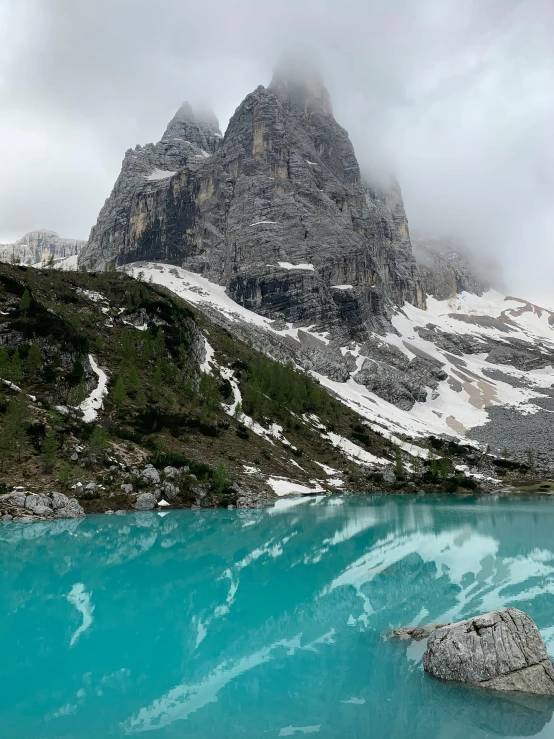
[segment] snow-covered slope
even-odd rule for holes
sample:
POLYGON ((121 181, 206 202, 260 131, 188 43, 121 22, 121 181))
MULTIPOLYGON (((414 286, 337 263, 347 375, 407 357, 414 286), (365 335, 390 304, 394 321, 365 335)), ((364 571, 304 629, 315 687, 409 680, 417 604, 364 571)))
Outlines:
MULTIPOLYGON (((515 415, 517 419, 536 422, 535 434, 549 422, 554 409, 548 406, 554 399, 554 313, 521 299, 504 296, 492 290, 480 297, 465 292, 446 302, 428 298, 426 311, 406 303, 391 320, 395 331, 365 344, 330 345, 329 338, 303 327, 270 320, 235 303, 223 288, 196 274, 171 265, 156 263, 136 263, 125 268, 135 277, 161 285, 215 317, 240 336, 250 338, 261 348, 282 361, 291 359, 318 378, 321 383, 364 417, 371 427, 398 443, 400 437, 418 440, 431 434, 476 438, 497 448, 509 445, 509 438, 502 439, 502 427, 511 424, 495 420, 495 408, 515 415), (389 401, 390 392, 370 391, 372 367, 387 368, 386 361, 391 361, 391 377, 404 362, 414 373, 415 361, 441 370, 427 388, 425 396, 407 408, 389 401), (336 355, 345 360, 343 365, 336 365, 336 355)), ((517 451, 522 451, 522 445, 541 447, 539 441, 526 437, 519 440, 517 451)), ((418 452, 405 440, 406 451, 418 452)))

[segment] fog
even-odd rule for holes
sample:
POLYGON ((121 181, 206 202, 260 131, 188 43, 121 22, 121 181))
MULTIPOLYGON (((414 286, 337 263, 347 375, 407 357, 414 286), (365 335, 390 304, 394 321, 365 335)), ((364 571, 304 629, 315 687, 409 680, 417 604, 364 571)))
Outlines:
POLYGON ((482 260, 500 262, 509 291, 553 304, 554 233, 554 50, 554 3, 550 0, 278 0, 202 0, 157 0, 0 0, 0 242, 10 241, 35 228, 51 228, 68 237, 86 238, 118 173, 125 149, 158 139, 182 100, 213 107, 223 130, 237 105, 256 85, 269 83, 274 63, 298 49, 319 67, 332 96, 335 117, 350 133, 364 173, 375 180, 392 170, 400 183, 412 232, 434 236, 449 234, 460 239, 482 260))

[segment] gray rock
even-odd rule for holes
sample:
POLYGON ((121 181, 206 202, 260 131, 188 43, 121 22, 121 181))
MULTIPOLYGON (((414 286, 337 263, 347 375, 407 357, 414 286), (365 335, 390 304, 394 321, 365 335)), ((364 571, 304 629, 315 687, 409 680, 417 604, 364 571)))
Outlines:
POLYGON ((423 657, 424 669, 430 674, 443 680, 467 683, 492 690, 507 691, 518 691, 543 695, 554 695, 554 667, 548 656, 544 642, 535 624, 528 615, 515 608, 509 608, 502 611, 493 612, 434 630, 428 638, 427 649, 423 657))
POLYGON ((178 475, 180 471, 176 468, 171 466, 168 466, 164 468, 163 472, 165 477, 168 478, 172 478, 178 475))
POLYGON ((173 483, 169 481, 165 481, 162 485, 163 494, 168 501, 174 501, 178 496, 180 491, 178 486, 173 483))
POLYGON ((25 508, 31 511, 38 516, 47 516, 52 514, 53 510, 51 506, 51 500, 47 495, 41 494, 28 494, 25 500, 25 508))
POLYGON ((396 477, 394 471, 389 467, 385 467, 382 471, 383 480, 388 483, 392 483, 396 482, 396 477))
POLYGON ((75 462, 77 462, 79 458, 79 455, 75 452, 71 455, 70 460, 70 461, 75 462))
POLYGON ((447 300, 464 291, 477 295, 481 295, 491 287, 476 274, 475 256, 471 263, 465 254, 462 245, 449 239, 427 239, 419 238, 412 240, 414 255, 418 264, 426 294, 434 296, 437 300, 447 300))
POLYGON ((96 491, 97 490, 99 486, 95 483, 94 482, 90 482, 85 485, 85 490, 92 492, 96 491))
POLYGON ((204 483, 200 483, 195 485, 191 486, 190 490, 197 500, 203 500, 208 494, 210 490, 209 484, 204 483))
POLYGON ((140 474, 142 479, 146 482, 150 484, 158 485, 160 482, 160 477, 158 471, 152 466, 147 466, 140 474))
POLYGON ((387 637, 392 638, 396 638, 404 640, 420 641, 429 637, 432 633, 438 629, 443 628, 449 624, 444 624, 440 625, 420 626, 405 627, 399 628, 392 631, 387 634, 387 637))
POLYGON ((85 515, 84 510, 76 498, 67 498, 67 503, 62 507, 56 510, 55 514, 56 518, 80 518, 85 515))
POLYGON ((155 508, 157 503, 156 497, 151 493, 141 493, 137 498, 134 507, 137 510, 151 510, 155 508))
POLYGON ((132 493, 133 491, 133 485, 130 483, 124 483, 120 486, 122 491, 128 494, 132 493))
POLYGON ((67 506, 69 502, 69 498, 64 494, 55 491, 51 493, 52 501, 52 506, 54 510, 58 510, 67 506))
POLYGON ((0 503, 2 503, 18 507, 24 507, 27 496, 25 492, 17 491, 12 492, 0 495, 0 503))

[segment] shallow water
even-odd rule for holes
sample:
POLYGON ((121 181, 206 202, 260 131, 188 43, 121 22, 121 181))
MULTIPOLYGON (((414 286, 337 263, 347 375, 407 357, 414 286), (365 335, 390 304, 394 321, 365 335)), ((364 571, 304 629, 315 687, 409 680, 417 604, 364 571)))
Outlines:
POLYGON ((17 739, 100 739, 141 734, 155 739, 269 737, 460 739, 496 736, 554 736, 553 705, 549 700, 511 699, 438 682, 422 673, 420 647, 383 640, 384 631, 407 624, 450 621, 505 605, 519 606, 534 618, 554 657, 554 503, 548 500, 457 499, 453 497, 348 496, 279 501, 277 508, 258 511, 187 511, 90 517, 84 520, 0 525, 0 736, 17 739))

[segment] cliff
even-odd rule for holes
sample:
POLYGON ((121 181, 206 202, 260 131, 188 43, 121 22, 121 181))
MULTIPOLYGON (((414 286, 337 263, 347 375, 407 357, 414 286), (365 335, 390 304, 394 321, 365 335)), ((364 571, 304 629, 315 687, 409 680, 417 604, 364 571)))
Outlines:
POLYGON ((268 88, 259 87, 239 105, 222 140, 218 135, 217 122, 200 120, 187 105, 181 107, 159 143, 127 152, 120 175, 81 254, 79 262, 94 270, 114 262, 119 265, 140 260, 158 260, 182 266, 225 286, 229 295, 239 304, 264 315, 303 325, 313 325, 343 339, 358 338, 387 326, 394 307, 407 301, 424 308, 424 296, 411 248, 408 227, 398 184, 380 192, 363 181, 348 133, 335 121, 328 92, 316 74, 294 77, 285 70, 278 70, 268 88))
POLYGON ((43 229, 30 232, 17 241, 11 244, 0 244, 0 261, 34 264, 47 261, 52 256, 56 259, 62 259, 78 254, 86 242, 73 239, 61 238, 57 232, 50 230, 43 229))

